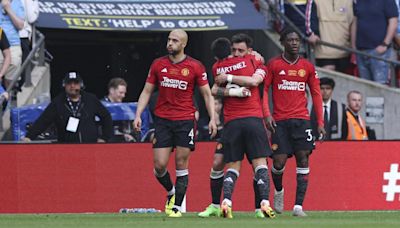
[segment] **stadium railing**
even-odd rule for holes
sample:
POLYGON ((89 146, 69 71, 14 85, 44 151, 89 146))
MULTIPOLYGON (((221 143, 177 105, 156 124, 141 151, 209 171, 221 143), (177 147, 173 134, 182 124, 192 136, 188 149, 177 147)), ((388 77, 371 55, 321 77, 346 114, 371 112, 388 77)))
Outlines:
MULTIPOLYGON (((11 82, 6 90, 10 95, 9 102, 10 107, 16 107, 17 101, 11 97, 16 97, 17 90, 15 91, 14 87, 19 79, 22 72, 26 73, 25 74, 25 82, 24 86, 28 87, 32 86, 31 76, 32 70, 35 65, 40 66, 45 66, 45 36, 41 32, 36 29, 33 29, 34 32, 33 37, 32 49, 25 60, 22 64, 20 68, 13 74, 11 82)), ((0 131, 3 131, 3 116, 4 112, 2 108, 0 110, 0 131)), ((5 97, 0 97, 0 105, 5 101, 5 97)))
MULTIPOLYGON (((400 66, 400 61, 389 59, 383 58, 379 56, 374 55, 355 49, 341 46, 321 40, 316 43, 318 44, 326 46, 348 52, 354 54, 363 55, 363 56, 375 59, 386 62, 391 65, 392 70, 396 66, 400 66)), ((289 26, 296 30, 301 36, 302 40, 307 40, 307 36, 283 13, 278 9, 276 5, 275 5, 269 1, 266 1, 275 17, 279 18, 285 22, 289 26)), ((311 49, 311 45, 305 42, 306 48, 305 46, 307 57, 308 59, 314 63, 315 63, 315 57, 311 49)), ((306 19, 306 17, 303 12, 300 11, 295 4, 285 0, 285 3, 289 4, 300 16, 306 19)), ((391 70, 392 76, 391 74, 391 79, 390 86, 395 87, 396 82, 395 71, 391 70)))

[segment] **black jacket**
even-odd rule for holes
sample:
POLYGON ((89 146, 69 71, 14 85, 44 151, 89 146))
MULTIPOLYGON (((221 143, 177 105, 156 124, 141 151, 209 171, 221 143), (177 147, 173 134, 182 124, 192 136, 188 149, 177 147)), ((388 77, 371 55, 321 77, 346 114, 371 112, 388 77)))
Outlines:
POLYGON ((112 133, 112 121, 110 113, 108 111, 94 95, 83 91, 81 94, 81 102, 79 106, 77 117, 79 120, 78 128, 76 132, 70 132, 66 130, 67 124, 70 117, 73 117, 73 113, 70 110, 65 92, 64 92, 59 95, 52 101, 41 115, 35 122, 32 127, 28 130, 27 137, 33 140, 53 123, 55 124, 57 130, 58 142, 77 143, 92 143, 97 142, 98 137, 108 141, 112 133), (96 125, 95 116, 100 117, 100 124, 102 127, 102 135, 100 136, 96 125))
MULTIPOLYGON (((343 130, 342 132, 343 127, 342 127, 345 121, 343 117, 345 114, 345 105, 343 104, 338 103, 334 100, 332 98, 329 114, 329 126, 325 126, 325 128, 327 135, 325 140, 339 140, 342 138, 343 130)), ((314 107, 312 107, 310 120, 311 122, 313 134, 314 135, 317 140, 318 138, 318 129, 317 122, 314 107)))

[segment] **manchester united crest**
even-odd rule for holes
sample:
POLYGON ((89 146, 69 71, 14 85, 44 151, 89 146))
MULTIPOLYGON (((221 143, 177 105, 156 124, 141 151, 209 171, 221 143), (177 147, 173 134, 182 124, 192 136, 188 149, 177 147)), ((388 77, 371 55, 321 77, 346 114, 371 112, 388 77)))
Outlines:
POLYGON ((189 69, 185 68, 181 70, 181 71, 182 76, 186 76, 185 77, 189 75, 190 72, 189 69))
POLYGON ((300 77, 304 77, 306 75, 306 71, 304 69, 300 69, 299 71, 298 69, 298 74, 300 77))

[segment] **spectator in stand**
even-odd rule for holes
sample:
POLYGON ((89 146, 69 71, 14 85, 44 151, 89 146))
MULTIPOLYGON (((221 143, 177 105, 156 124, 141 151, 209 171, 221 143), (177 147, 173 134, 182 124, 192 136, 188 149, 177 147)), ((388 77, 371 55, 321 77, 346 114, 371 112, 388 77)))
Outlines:
MULTIPOLYGON (((332 99, 333 91, 335 87, 335 82, 332 78, 324 77, 320 79, 320 87, 323 103, 324 129, 325 127, 326 135, 325 140, 337 140, 341 138, 341 133, 343 116, 343 112, 345 109, 345 105, 338 102, 332 99)), ((319 138, 317 134, 318 132, 318 128, 316 116, 315 112, 314 107, 312 107, 311 114, 311 119, 310 117, 314 137, 317 139, 319 138)))
POLYGON ((8 100, 9 96, 9 95, 1 84, 2 80, 10 65, 11 61, 11 55, 9 42, 2 28, 0 26, 0 48, 2 55, 4 58, 0 68, 0 97, 4 97, 5 100, 8 100))
MULTIPOLYGON (((29 54, 31 50, 33 29, 33 24, 35 23, 39 16, 39 1, 37 0, 21 0, 25 11, 25 20, 23 29, 19 30, 19 34, 21 42, 22 54, 22 60, 21 62, 23 63, 29 54)), ((18 87, 21 88, 21 87, 25 81, 25 74, 26 73, 22 72, 20 81, 18 83, 18 87)))
MULTIPOLYGON (((397 29, 398 11, 395 0, 356 0, 353 5, 354 15, 354 21, 351 28, 351 34, 352 48, 360 50, 373 55, 388 59, 391 55, 391 43, 397 29)), ((389 66, 386 62, 360 55, 357 55, 357 62, 359 73, 361 78, 374 81, 383 84, 387 84, 389 77, 389 66)))
POLYGON ((281 0, 251 0, 255 6, 256 9, 264 16, 266 24, 267 24, 267 29, 274 29, 276 26, 277 19, 273 13, 272 12, 271 5, 277 8, 279 8, 279 1, 281 0))
MULTIPOLYGON (((21 65, 22 52, 20 39, 18 31, 24 27, 24 22, 25 14, 23 6, 21 0, 1 0, 0 9, 0 27, 2 27, 9 41, 11 54, 11 63, 5 75, 4 84, 7 88, 13 79, 13 74, 18 70, 21 65)), ((4 58, 3 55, 0 55, 0 62, 2 63, 4 58)))
MULTIPOLYGON (((400 58, 400 0, 396 0, 397 7, 399 15, 398 19, 398 23, 396 35, 394 37, 394 48, 396 51, 397 52, 393 55, 395 56, 394 58, 395 60, 399 60, 400 58)), ((396 86, 399 87, 400 87, 400 67, 398 64, 396 67, 396 86)))
MULTIPOLYGON (((352 0, 334 0, 330 1, 322 0, 315 0, 318 16, 320 36, 321 40, 341 46, 350 48, 350 28, 353 21, 353 4, 352 0)), ((344 72, 348 68, 350 61, 350 56, 348 52, 318 44, 315 48, 316 61, 317 65, 326 69, 344 72)))
POLYGON ((362 94, 358 91, 353 90, 349 92, 347 96, 348 103, 345 112, 344 119, 342 127, 342 140, 368 140, 368 136, 366 124, 363 118, 361 117, 360 112, 362 108, 362 94))
MULTIPOLYGON (((139 135, 134 131, 132 121, 126 120, 121 121, 113 121, 113 134, 110 140, 112 142, 135 142, 140 141, 140 133, 139 135)), ((108 84, 108 95, 103 98, 102 101, 112 103, 121 103, 125 97, 127 90, 127 83, 124 79, 120 78, 112 78, 108 84)))
POLYGON ((399 16, 398 19, 397 29, 396 33, 394 37, 394 41, 397 46, 397 49, 399 49, 400 45, 400 0, 396 0, 396 3, 399 16))
POLYGON ((319 35, 318 18, 317 13, 316 6, 313 0, 286 0, 284 6, 284 10, 285 14, 300 30, 304 34, 308 37, 308 42, 314 45, 320 39, 319 35), (305 15, 305 19, 300 13, 299 15, 298 9, 301 12, 305 15), (298 10, 292 8, 292 5, 296 6, 298 10))
MULTIPOLYGON (((8 100, 9 96, 8 94, 3 87, 3 86, 0 85, 0 98, 4 97, 5 100, 8 100)), ((1 106, 0 106, 1 109, 3 107, 1 106)))

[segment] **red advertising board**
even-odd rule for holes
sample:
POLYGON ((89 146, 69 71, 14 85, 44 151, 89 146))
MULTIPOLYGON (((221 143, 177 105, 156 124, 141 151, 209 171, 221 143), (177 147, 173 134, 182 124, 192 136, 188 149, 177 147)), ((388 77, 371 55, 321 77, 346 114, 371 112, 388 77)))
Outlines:
MULTIPOLYGON (((86 144, 82 145, 50 144, 36 145, 0 145, 0 209, 0 213, 101 212, 116 212, 121 208, 163 208, 166 193, 153 176, 151 144, 86 144)), ((306 210, 400 210, 400 142, 392 142, 327 142, 320 144, 310 157, 310 173, 309 186, 304 205, 306 210)), ((190 161, 189 186, 187 194, 187 211, 200 211, 210 203, 209 176, 215 143, 198 143, 190 161)), ((233 206, 236 211, 240 210, 245 211, 254 209, 252 182, 253 174, 249 165, 245 161, 233 197, 233 206)), ((292 158, 287 165, 284 176, 285 198, 285 209, 291 210, 294 202, 296 185, 295 162, 292 158)), ((174 161, 170 160, 170 172, 174 179, 174 161)))

